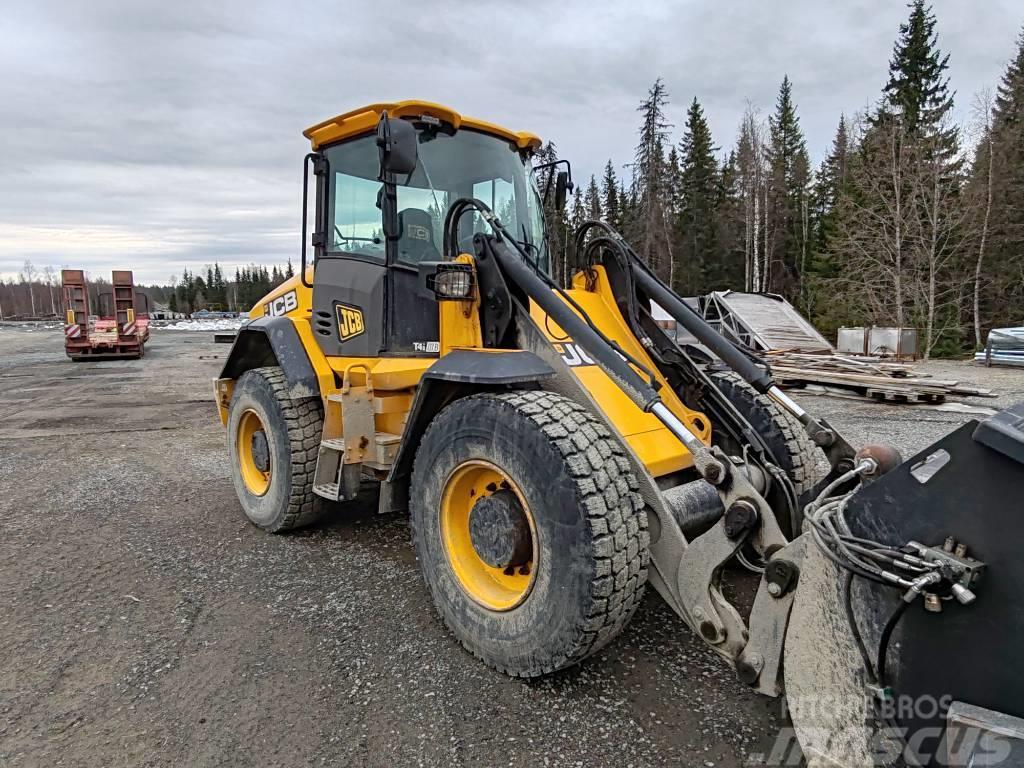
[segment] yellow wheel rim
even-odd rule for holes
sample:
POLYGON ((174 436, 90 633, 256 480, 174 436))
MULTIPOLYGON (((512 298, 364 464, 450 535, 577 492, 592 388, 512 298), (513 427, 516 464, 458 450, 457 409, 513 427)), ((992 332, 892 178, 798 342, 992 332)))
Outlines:
POLYGON ((521 491, 508 474, 492 463, 482 460, 470 460, 456 467, 446 482, 442 496, 439 524, 442 542, 449 565, 463 590, 476 602, 486 608, 496 611, 507 611, 519 605, 528 595, 535 579, 538 562, 538 553, 536 527, 531 511, 521 491), (527 562, 520 566, 504 568, 493 567, 483 560, 474 546, 470 532, 470 513, 477 501, 500 490, 510 490, 515 494, 528 522, 531 553, 527 562))
POLYGON ((245 485, 249 492, 257 496, 265 495, 270 485, 271 477, 269 458, 269 442, 268 452, 265 463, 266 469, 261 469, 261 464, 254 455, 253 446, 254 437, 261 432, 266 440, 266 430, 258 414, 253 410, 249 409, 244 412, 239 420, 236 444, 236 450, 241 476, 245 485))

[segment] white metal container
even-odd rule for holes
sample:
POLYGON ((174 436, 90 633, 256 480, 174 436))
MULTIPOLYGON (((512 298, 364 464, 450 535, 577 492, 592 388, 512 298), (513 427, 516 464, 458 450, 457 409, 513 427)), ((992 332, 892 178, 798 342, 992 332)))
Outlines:
POLYGON ((918 352, 918 342, 916 329, 903 327, 873 327, 869 330, 868 339, 868 354, 881 357, 912 358, 916 359, 918 352))
POLYGON ((842 354, 867 355, 868 333, 868 329, 864 327, 839 327, 837 335, 837 351, 842 354))

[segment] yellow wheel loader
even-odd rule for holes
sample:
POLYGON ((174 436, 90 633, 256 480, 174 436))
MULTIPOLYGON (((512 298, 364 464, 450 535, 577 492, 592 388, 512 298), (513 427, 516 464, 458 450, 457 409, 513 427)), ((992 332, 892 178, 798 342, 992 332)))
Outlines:
POLYGON ((811 764, 864 765, 908 755, 922 762, 972 758, 998 748, 1018 756, 1024 701, 1017 642, 1024 620, 1017 603, 1024 581, 1018 550, 1024 479, 1023 407, 968 425, 906 462, 884 445, 855 450, 825 421, 812 417, 774 385, 768 366, 714 331, 644 264, 613 227, 589 221, 575 233, 578 258, 569 288, 553 282, 543 211, 549 193, 561 206, 572 181, 567 162, 532 166, 540 140, 424 101, 373 104, 324 121, 304 132, 312 146, 304 164, 304 195, 300 273, 254 306, 214 386, 239 500, 249 520, 270 532, 284 531, 315 521, 325 502, 350 502, 367 479, 380 482, 380 512, 407 512, 424 582, 442 620, 473 655, 506 674, 532 678, 576 664, 613 640, 633 615, 648 584, 756 692, 789 698, 796 735, 811 764), (720 589, 722 571, 738 564, 760 574, 751 608, 745 617, 720 589), (655 303, 700 343, 683 345, 654 322, 655 303))

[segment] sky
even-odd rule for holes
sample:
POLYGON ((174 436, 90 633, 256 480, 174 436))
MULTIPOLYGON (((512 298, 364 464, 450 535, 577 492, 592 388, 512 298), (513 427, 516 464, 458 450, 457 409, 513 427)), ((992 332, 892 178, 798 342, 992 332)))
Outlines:
MULTIPOLYGON (((300 134, 306 126, 363 104, 411 98, 440 102, 458 111, 552 139, 582 184, 610 158, 621 174, 632 157, 638 120, 636 106, 656 77, 662 77, 670 95, 669 117, 678 140, 689 100, 700 99, 720 147, 732 146, 747 101, 769 113, 783 75, 790 75, 802 125, 815 163, 827 152, 840 112, 852 114, 876 102, 887 75, 887 61, 907 8, 901 0, 736 0, 655 2, 432 0, 278 2, 203 0, 5 0, 0 18, 0 253, 0 276, 13 277, 28 258, 37 268, 134 269, 137 283, 166 283, 171 276, 218 261, 230 275, 237 264, 298 262, 302 163, 309 146, 300 134)), ((974 93, 997 84, 1024 22, 1024 6, 1017 0, 935 0, 940 46, 948 54, 959 119, 968 119, 974 93)))

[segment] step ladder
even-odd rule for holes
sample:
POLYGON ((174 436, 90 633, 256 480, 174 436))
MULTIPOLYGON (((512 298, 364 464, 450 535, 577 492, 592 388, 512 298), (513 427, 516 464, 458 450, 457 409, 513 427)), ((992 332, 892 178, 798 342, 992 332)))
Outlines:
POLYGON ((319 449, 313 487, 314 494, 332 501, 350 501, 357 497, 362 476, 367 475, 378 478, 389 471, 394 462, 401 439, 399 435, 376 431, 374 413, 374 395, 369 367, 362 363, 354 363, 344 370, 341 391, 327 395, 325 403, 324 431, 319 449), (365 373, 365 385, 359 386, 351 384, 350 372, 361 368, 365 373))
POLYGON ((113 311, 117 329, 120 336, 138 336, 138 326, 136 320, 135 295, 132 270, 113 270, 112 277, 113 311))
POLYGON ((88 340, 89 321, 88 291, 84 271, 66 269, 61 271, 64 307, 66 315, 64 330, 66 342, 83 342, 88 340))

